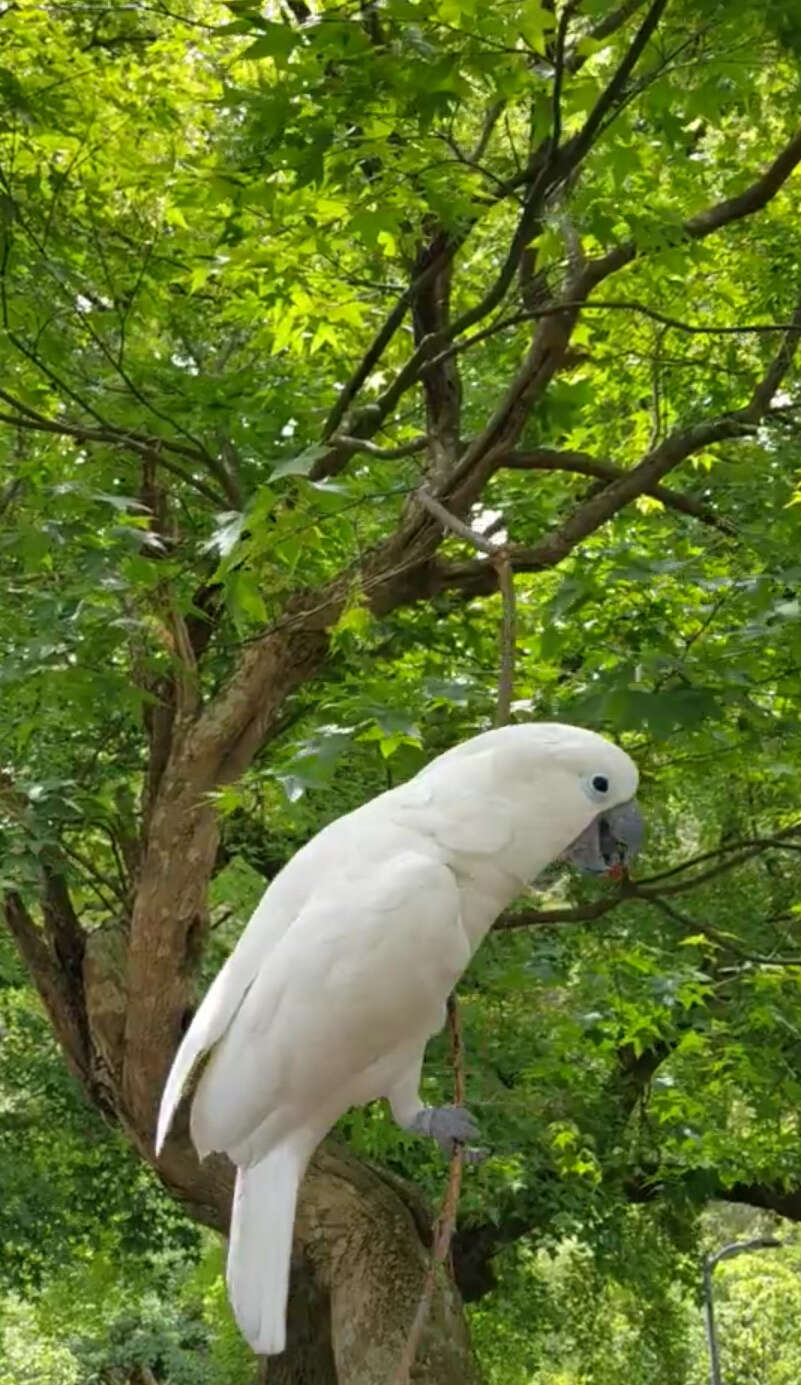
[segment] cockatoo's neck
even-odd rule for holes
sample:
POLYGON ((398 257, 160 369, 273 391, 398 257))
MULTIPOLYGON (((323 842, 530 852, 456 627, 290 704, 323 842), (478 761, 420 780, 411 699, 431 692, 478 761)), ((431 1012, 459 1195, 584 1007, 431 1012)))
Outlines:
POLYGON ((520 746, 505 746, 472 756, 448 755, 419 776, 386 797, 394 825, 408 828, 451 868, 460 886, 463 926, 475 951, 498 914, 568 848, 593 819, 598 809, 582 792, 578 776, 569 777, 548 757, 521 754, 520 746))
POLYGON ((512 901, 524 892, 527 882, 523 879, 508 872, 492 860, 486 858, 478 864, 472 859, 468 866, 455 852, 450 863, 459 888, 461 907, 461 922, 469 941, 472 954, 476 951, 500 913, 510 905, 512 901))

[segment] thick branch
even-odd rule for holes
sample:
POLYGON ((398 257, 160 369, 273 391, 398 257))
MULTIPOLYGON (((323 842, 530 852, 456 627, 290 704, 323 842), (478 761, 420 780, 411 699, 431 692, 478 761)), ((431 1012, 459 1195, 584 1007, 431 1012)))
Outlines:
MULTIPOLYGON (((556 566, 566 558, 583 539, 587 538, 638 496, 647 492, 690 456, 718 442, 750 435, 764 414, 792 360, 801 334, 801 301, 775 357, 744 407, 719 418, 674 431, 648 452, 640 462, 587 500, 556 528, 531 547, 509 548, 510 561, 517 570, 537 571, 556 566)), ((476 595, 496 590, 496 574, 485 562, 435 567, 431 575, 435 585, 438 578, 440 587, 459 587, 476 595)), ((469 448, 460 466, 465 465, 471 453, 480 457, 480 448, 469 448)))
POLYGON ((721 1184, 712 1196, 721 1200, 742 1204, 776 1213, 793 1221, 801 1222, 801 1187, 790 1188, 767 1184, 738 1182, 732 1185, 721 1184))
POLYGON ((411 296, 411 288, 403 293, 390 312, 350 378, 340 393, 325 422, 323 433, 323 438, 329 438, 338 428, 347 414, 350 404, 383 355, 384 351, 406 316, 411 296))

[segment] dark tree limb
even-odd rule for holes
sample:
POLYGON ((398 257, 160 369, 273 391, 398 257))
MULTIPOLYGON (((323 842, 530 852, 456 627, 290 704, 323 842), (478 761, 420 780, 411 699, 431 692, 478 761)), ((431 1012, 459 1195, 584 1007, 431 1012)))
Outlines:
MULTIPOLYGON (((611 482, 625 475, 625 470, 611 463, 600 461, 585 453, 546 448, 512 453, 502 461, 502 468, 523 471, 564 472, 581 475, 605 482, 611 482)), ((661 485, 650 486, 644 493, 658 500, 666 507, 694 518, 731 536, 737 533, 731 522, 694 497, 661 485)))
MULTIPOLYGON (((531 547, 511 547, 508 551, 513 567, 521 571, 540 571, 557 565, 565 559, 583 539, 587 538, 638 496, 647 492, 690 456, 718 442, 750 436, 765 413, 795 354, 801 334, 801 305, 800 301, 776 354, 744 407, 717 418, 676 430, 665 437, 643 457, 641 461, 581 504, 559 525, 531 547)), ((431 577, 443 589, 450 586, 465 589, 473 596, 495 590, 497 579, 493 569, 482 562, 433 566, 431 577)), ((482 448, 492 447, 492 423, 481 438, 466 451, 459 469, 474 465, 480 460, 482 448)), ((507 404, 497 415, 496 429, 508 428, 518 401, 510 397, 507 404)), ((500 452, 494 457, 493 468, 502 464, 500 452)))
MULTIPOLYGON (((72 956, 68 953, 66 962, 36 923, 18 892, 7 890, 3 902, 4 917, 21 959, 38 992, 55 1034, 62 1048, 70 1070, 91 1093, 91 1066, 86 1018, 80 979, 75 973, 72 956)), ((53 903, 51 899, 50 934, 59 937, 58 925, 53 918, 53 903)))
MULTIPOLYGON (((759 178, 739 195, 717 202, 684 222, 681 233, 690 240, 702 239, 724 227, 740 221, 763 209, 779 192, 801 160, 801 130, 799 130, 759 178)), ((587 293, 638 256, 637 246, 632 242, 628 242, 589 262, 577 287, 587 293)))
MULTIPOLYGON (((426 371, 422 380, 426 409, 429 473, 436 484, 448 474, 458 454, 461 430, 462 387, 457 359, 451 358, 426 371)), ((413 297, 412 306, 415 340, 417 344, 447 332, 450 322, 452 260, 443 254, 448 239, 443 231, 432 233, 430 242, 420 253, 415 268, 415 278, 420 279, 432 258, 441 261, 441 268, 413 297)))
POLYGON ((565 150, 568 160, 570 171, 577 167, 592 146, 609 116, 622 101, 629 80, 648 43, 656 31, 669 0, 653 0, 638 30, 612 78, 594 106, 581 130, 568 143, 565 150))

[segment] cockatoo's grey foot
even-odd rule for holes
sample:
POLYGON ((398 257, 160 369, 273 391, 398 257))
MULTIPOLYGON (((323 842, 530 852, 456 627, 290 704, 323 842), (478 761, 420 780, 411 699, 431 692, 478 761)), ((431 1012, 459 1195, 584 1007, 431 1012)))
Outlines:
POLYGON ((486 1150, 468 1145, 468 1141, 477 1139, 480 1134, 479 1128, 469 1111, 461 1107, 447 1106, 445 1107, 425 1107, 417 1113, 411 1128, 417 1133, 429 1136, 435 1139, 446 1158, 451 1156, 455 1143, 463 1144, 465 1161, 469 1163, 478 1163, 487 1155, 486 1150))

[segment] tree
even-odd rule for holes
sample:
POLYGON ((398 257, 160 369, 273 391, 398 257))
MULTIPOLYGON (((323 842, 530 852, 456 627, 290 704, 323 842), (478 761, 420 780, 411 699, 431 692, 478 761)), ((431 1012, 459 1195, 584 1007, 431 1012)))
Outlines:
MULTIPOLYGON (((495 592, 504 569, 515 573, 519 602, 517 714, 581 719, 621 734, 653 783, 654 877, 598 898, 559 883, 553 907, 516 911, 478 964, 467 1018, 492 1051, 527 1158, 527 1177, 499 1168, 489 1217, 467 1191, 452 1280, 439 1281, 420 1378, 461 1381, 473 1372, 460 1301, 489 1291, 495 1253, 556 1217, 564 1187, 575 1185, 570 1215, 586 1220, 591 1190, 605 1187, 614 1206, 727 1195, 797 1215, 801 1193, 788 1175, 798 1071, 793 1045, 799 831, 792 790, 799 761, 797 512, 793 504, 801 299, 792 176, 800 158, 796 5, 521 3, 490 13, 466 0, 274 9, 189 1, 173 6, 7 8, 0 145, 5 558, 3 779, 5 919, 72 1072, 88 1098, 150 1164, 158 1095, 205 966, 231 938, 209 933, 209 883, 241 845, 267 877, 323 809, 285 806, 347 766, 334 803, 344 809, 454 739, 484 724, 496 682, 495 592), (549 1036, 574 1102, 535 1133, 513 1110, 533 1099, 520 1037, 540 1046, 522 1012, 538 997, 537 966, 552 983, 578 968, 589 1021, 554 1003, 549 1036), (532 942, 522 930, 612 917, 626 945, 612 949, 597 929, 532 942), (441 510, 495 534, 502 562, 451 536, 441 510), (775 1108, 778 1061, 781 1117, 766 1140, 757 1116, 775 1108), (738 1082, 749 1100, 732 1114, 738 1082)), ((290 1346, 269 1380, 389 1379, 419 1297, 431 1230, 414 1188, 363 1158, 351 1124, 352 1151, 326 1146, 312 1164, 299 1216, 290 1346)), ((222 1160, 198 1166, 181 1125, 157 1170, 191 1217, 224 1230, 232 1184, 222 1160)))

